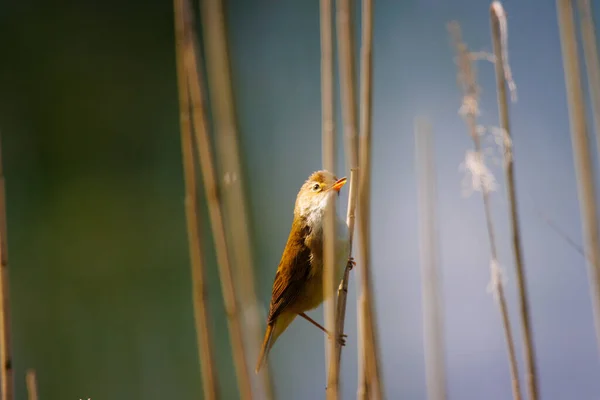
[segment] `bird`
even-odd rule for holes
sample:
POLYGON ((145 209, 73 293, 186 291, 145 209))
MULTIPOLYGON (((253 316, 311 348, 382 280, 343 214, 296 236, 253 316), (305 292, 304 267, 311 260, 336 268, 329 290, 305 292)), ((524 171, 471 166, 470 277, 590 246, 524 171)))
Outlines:
MULTIPOLYGON (((323 288, 323 234, 325 209, 331 196, 338 196, 347 179, 343 178, 339 179, 332 173, 326 170, 320 170, 311 174, 301 187, 297 195, 291 229, 274 279, 265 335, 256 366, 256 374, 266 362, 268 354, 275 342, 297 316, 302 317, 329 335, 326 329, 308 316, 306 312, 316 308, 324 301, 323 288)), ((335 279, 340 281, 345 266, 353 267, 354 261, 349 255, 349 242, 348 227, 345 221, 336 214, 335 265, 335 279)), ((339 344, 343 345, 345 334, 338 337, 339 344)))

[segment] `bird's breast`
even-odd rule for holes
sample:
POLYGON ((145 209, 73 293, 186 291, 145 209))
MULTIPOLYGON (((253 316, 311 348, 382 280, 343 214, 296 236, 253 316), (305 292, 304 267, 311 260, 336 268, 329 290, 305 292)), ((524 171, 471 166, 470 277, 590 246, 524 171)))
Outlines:
MULTIPOLYGON (((344 270, 349 256, 349 241, 348 228, 345 222, 338 217, 336 221, 335 260, 336 279, 341 279, 344 270)), ((324 265, 323 264, 323 249, 324 244, 322 231, 311 238, 309 248, 311 248, 311 276, 318 276, 322 275, 324 265)))

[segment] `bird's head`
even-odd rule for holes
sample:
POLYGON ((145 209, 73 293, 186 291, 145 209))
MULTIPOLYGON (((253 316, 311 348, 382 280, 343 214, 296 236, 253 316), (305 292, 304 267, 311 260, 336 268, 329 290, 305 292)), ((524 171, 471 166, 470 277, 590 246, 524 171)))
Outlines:
POLYGON ((297 196, 295 208, 295 214, 300 217, 309 218, 312 216, 323 215, 325 209, 327 205, 330 196, 339 195, 339 191, 343 187, 347 180, 345 177, 340 179, 330 172, 325 170, 322 170, 312 173, 302 186, 297 196))

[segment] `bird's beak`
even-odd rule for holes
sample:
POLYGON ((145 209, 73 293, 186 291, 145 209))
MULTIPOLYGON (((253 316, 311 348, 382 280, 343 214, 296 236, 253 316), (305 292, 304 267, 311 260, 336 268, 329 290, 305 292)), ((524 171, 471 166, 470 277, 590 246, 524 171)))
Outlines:
POLYGON ((339 194, 340 189, 344 186, 347 180, 347 178, 345 177, 338 180, 332 185, 331 189, 337 191, 339 194))

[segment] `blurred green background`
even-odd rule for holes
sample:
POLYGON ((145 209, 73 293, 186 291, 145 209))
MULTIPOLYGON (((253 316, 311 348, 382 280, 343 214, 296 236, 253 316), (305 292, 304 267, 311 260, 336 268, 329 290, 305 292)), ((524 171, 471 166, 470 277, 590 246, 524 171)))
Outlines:
MULTIPOLYGON (((9 253, 13 310, 14 359, 18 399, 24 399, 24 369, 36 368, 41 399, 185 399, 202 398, 192 313, 186 232, 184 221, 183 191, 174 49, 172 2, 147 2, 140 6, 117 2, 39 2, 2 3, 0 30, 5 56, 0 64, 2 90, 0 110, 8 209, 9 253)), ((224 318, 214 318, 214 329, 225 398, 235 397, 235 386, 226 383, 233 378, 224 318)), ((209 277, 212 315, 219 315, 220 291, 214 268, 210 268, 209 277)))

